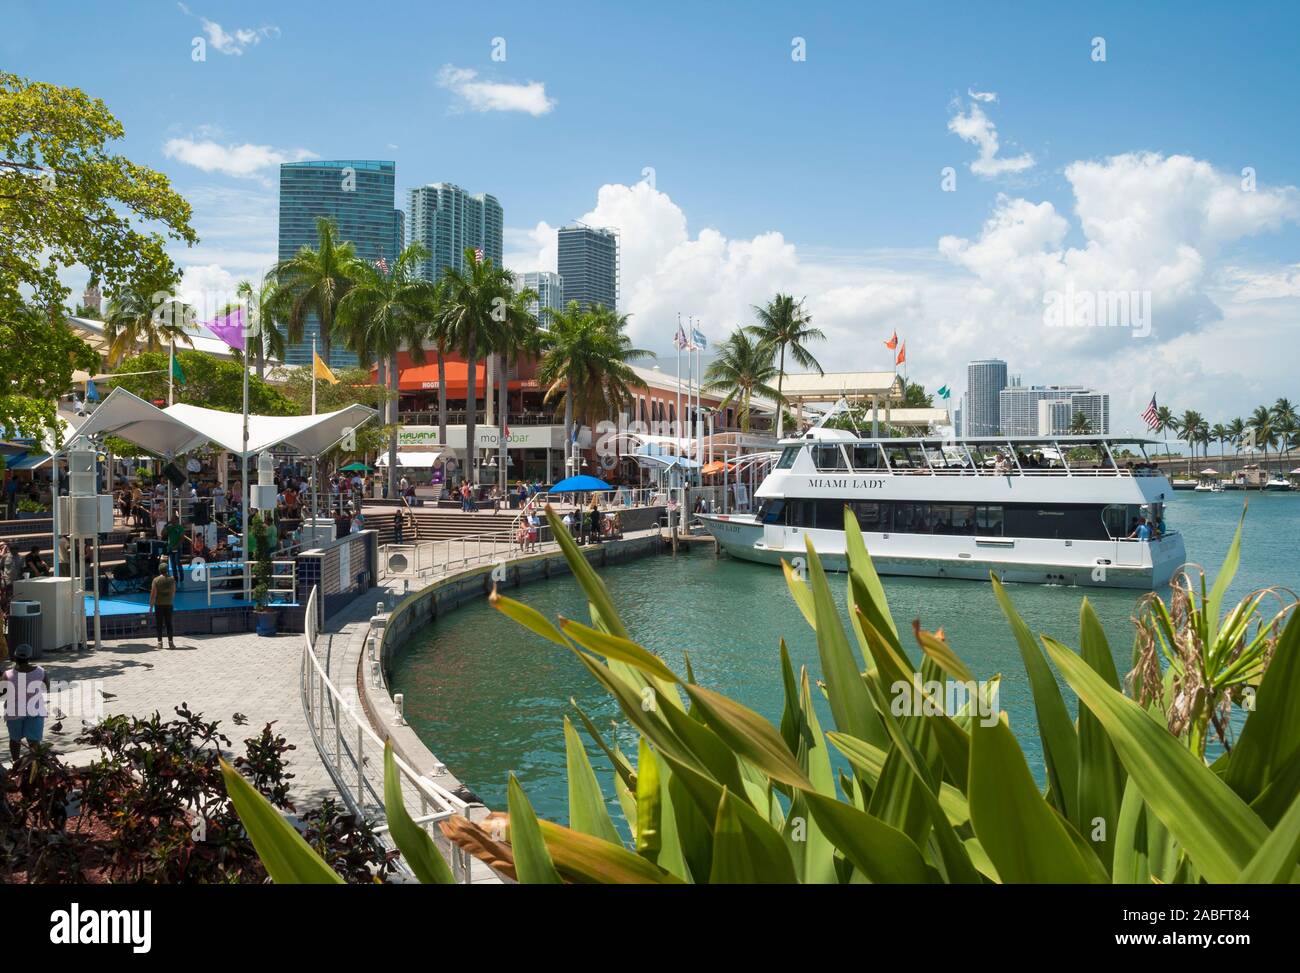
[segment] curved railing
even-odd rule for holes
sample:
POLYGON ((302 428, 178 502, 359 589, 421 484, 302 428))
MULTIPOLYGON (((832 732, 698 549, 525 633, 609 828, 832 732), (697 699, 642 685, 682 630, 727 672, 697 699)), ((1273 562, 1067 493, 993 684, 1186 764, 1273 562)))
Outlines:
MULTIPOLYGON (((341 693, 328 674, 328 657, 324 665, 316 655, 316 641, 319 630, 317 588, 313 588, 307 600, 304 623, 304 643, 300 677, 303 709, 317 751, 349 811, 372 823, 376 831, 386 838, 387 826, 384 822, 383 776, 385 741, 376 733, 362 712, 356 690, 341 693)), ((467 854, 442 836, 436 823, 453 816, 469 817, 469 804, 412 767, 398 755, 394 754, 403 799, 415 822, 427 831, 448 857, 457 882, 469 884, 471 860, 467 854)), ((368 623, 363 645, 370 648, 373 636, 368 623)))

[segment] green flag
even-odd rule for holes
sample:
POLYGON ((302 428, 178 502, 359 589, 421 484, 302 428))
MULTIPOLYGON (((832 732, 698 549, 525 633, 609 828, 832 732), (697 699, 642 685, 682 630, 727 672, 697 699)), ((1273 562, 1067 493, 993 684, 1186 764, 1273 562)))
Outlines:
POLYGON ((186 384, 186 379, 177 359, 173 358, 171 366, 171 374, 173 379, 178 383, 182 385, 186 384))
POLYGON ((937 389, 937 394, 942 398, 946 400, 950 397, 950 389, 946 384, 937 389))

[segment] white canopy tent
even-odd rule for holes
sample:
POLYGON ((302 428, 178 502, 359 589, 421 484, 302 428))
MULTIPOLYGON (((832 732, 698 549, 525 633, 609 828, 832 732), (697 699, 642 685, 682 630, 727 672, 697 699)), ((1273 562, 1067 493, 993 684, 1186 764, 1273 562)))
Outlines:
POLYGON ((108 435, 125 439, 157 455, 174 456, 188 452, 210 442, 240 458, 282 446, 305 456, 316 457, 337 445, 351 432, 377 415, 377 410, 357 404, 329 413, 288 417, 249 415, 248 450, 243 449, 243 415, 186 404, 179 404, 161 409, 118 386, 77 430, 77 439, 108 435))

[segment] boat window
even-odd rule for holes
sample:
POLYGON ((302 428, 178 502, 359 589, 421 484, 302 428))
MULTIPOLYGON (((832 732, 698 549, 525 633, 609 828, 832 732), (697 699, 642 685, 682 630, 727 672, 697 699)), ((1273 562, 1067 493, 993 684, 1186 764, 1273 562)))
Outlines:
POLYGON ((776 466, 777 469, 790 469, 794 464, 802 447, 798 446, 785 447, 779 460, 776 466))
POLYGON ((1130 519, 1130 511, 1137 508, 1121 504, 1111 504, 1104 507, 1102 515, 1103 523, 1109 537, 1114 538, 1125 538, 1129 532, 1128 524, 1130 519))
POLYGON ((812 447, 816 469, 820 471, 841 471, 849 469, 843 453, 839 445, 820 445, 812 447))
POLYGON ((914 445, 907 446, 901 445, 888 445, 883 447, 891 468, 896 471, 921 470, 928 470, 928 466, 920 449, 914 445))
POLYGON ((845 505, 844 501, 835 499, 829 500, 818 500, 816 518, 819 529, 844 530, 845 517, 844 513, 845 505))
POLYGON ((1001 505, 981 505, 976 507, 975 518, 975 531, 978 536, 1001 536, 1003 532, 1002 528, 1003 522, 1003 513, 1001 505))
POLYGON ((878 446, 874 444, 860 444, 849 447, 852 470, 857 471, 874 471, 883 468, 882 458, 878 446))
POLYGON ((894 508, 893 529, 900 533, 929 533, 928 517, 930 505, 921 503, 905 502, 894 502, 894 508))
POLYGON ((785 500, 780 498, 762 500, 756 515, 759 522, 766 524, 779 524, 784 523, 784 516, 785 500))
POLYGON ((948 507, 949 513, 945 530, 941 531, 936 528, 936 532, 949 533, 959 535, 968 535, 974 532, 975 512, 975 505, 953 504, 948 507))
POLYGON ((857 518, 859 526, 863 531, 883 532, 889 529, 885 519, 886 505, 878 502, 860 501, 853 501, 852 507, 857 518))

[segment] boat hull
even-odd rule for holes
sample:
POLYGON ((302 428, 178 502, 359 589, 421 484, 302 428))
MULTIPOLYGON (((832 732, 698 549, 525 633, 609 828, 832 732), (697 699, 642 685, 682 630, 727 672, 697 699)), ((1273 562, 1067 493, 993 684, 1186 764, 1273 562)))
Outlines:
MULTIPOLYGON (((1154 542, 1132 540, 1082 541, 955 536, 863 533, 877 573, 882 575, 987 581, 992 573, 1005 582, 1127 588, 1149 590, 1165 586, 1186 558, 1181 534, 1173 533, 1154 542)), ((764 526, 750 517, 720 515, 696 515, 724 551, 736 558, 773 565, 806 557, 805 538, 810 538, 823 566, 829 570, 846 571, 845 534, 841 531, 764 526)))

